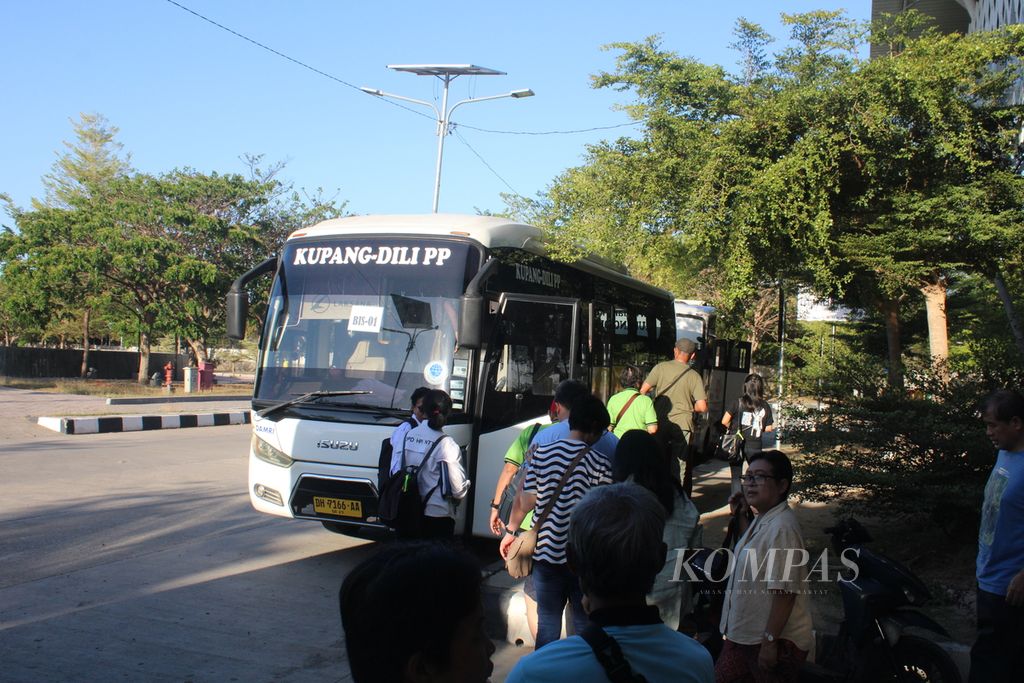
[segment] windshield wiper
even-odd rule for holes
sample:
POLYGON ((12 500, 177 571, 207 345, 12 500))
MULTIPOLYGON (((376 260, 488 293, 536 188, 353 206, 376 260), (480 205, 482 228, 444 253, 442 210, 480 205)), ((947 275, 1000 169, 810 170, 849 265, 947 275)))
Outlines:
POLYGON ((430 331, 438 329, 438 326, 433 326, 426 328, 415 329, 412 333, 402 330, 387 328, 381 328, 390 332, 404 334, 409 337, 403 361, 395 381, 390 404, 390 408, 394 409, 394 401, 397 394, 397 390, 409 357, 416 344, 418 336, 425 331, 430 331))
POLYGON ((307 393, 293 399, 279 403, 259 411, 255 414, 262 418, 292 406, 317 400, 327 397, 337 396, 360 395, 371 394, 374 392, 367 390, 356 390, 324 391, 320 390, 307 393))
POLYGON ((369 412, 379 417, 408 417, 409 413, 408 409, 394 408, 389 408, 388 406, 372 405, 367 403, 351 402, 332 402, 325 403, 326 405, 337 406, 344 409, 365 412, 369 412))

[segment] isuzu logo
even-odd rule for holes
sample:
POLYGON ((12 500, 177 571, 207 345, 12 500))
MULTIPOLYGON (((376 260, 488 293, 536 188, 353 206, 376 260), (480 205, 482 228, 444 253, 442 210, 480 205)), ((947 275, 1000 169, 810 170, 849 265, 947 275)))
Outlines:
POLYGON ((316 443, 316 447, 323 449, 345 450, 349 450, 353 451, 358 450, 359 444, 355 441, 323 440, 321 440, 316 443))

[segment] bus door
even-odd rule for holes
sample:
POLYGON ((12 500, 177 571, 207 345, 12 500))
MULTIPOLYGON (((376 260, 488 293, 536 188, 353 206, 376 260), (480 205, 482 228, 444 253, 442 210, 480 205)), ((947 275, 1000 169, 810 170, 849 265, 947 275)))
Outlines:
POLYGON ((548 413, 557 385, 565 379, 575 378, 579 300, 572 299, 511 294, 503 294, 498 302, 494 332, 486 352, 484 384, 480 409, 480 432, 476 454, 473 534, 488 535, 488 512, 507 449, 523 429, 536 422, 549 423, 548 413))

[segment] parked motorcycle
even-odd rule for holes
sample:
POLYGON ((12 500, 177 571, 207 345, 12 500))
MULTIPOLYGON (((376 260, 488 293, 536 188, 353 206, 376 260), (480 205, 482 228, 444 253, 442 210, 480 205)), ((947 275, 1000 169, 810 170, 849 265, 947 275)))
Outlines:
POLYGON ((845 618, 836 637, 823 639, 822 651, 816 659, 825 676, 813 666, 806 667, 807 680, 883 681, 945 683, 959 683, 961 678, 957 667, 947 652, 931 639, 910 633, 908 629, 931 633, 947 640, 951 637, 942 626, 917 609, 932 598, 927 588, 909 569, 892 559, 873 552, 864 545, 872 540, 866 529, 852 517, 824 531, 831 535, 832 549, 841 556, 844 552, 857 566, 856 576, 839 582, 845 618))
MULTIPOLYGON (((805 664, 801 671, 801 681, 811 682, 840 681, 847 683, 958 683, 962 680, 955 662, 934 640, 915 634, 927 632, 944 639, 951 638, 942 626, 917 610, 931 598, 928 589, 911 571, 894 560, 873 552, 863 545, 873 540, 862 525, 851 517, 828 529, 834 551, 856 565, 857 571, 850 569, 839 583, 844 615, 838 634, 820 639, 815 663, 805 664)), ((700 578, 694 610, 688 620, 695 634, 716 658, 721 645, 721 636, 717 630, 726 569, 721 563, 713 569, 708 559, 712 551, 707 549, 693 556, 689 563, 694 573, 700 578)))

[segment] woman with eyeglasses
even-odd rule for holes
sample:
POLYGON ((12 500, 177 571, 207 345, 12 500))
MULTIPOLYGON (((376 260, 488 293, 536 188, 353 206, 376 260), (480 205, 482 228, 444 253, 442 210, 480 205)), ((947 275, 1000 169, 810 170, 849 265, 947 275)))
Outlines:
POLYGON ((742 491, 731 496, 729 500, 731 514, 737 519, 739 537, 734 550, 734 563, 725 594, 720 629, 725 639, 715 669, 716 683, 751 681, 797 681, 800 668, 814 642, 808 595, 808 560, 799 523, 787 502, 793 480, 793 467, 786 455, 776 450, 766 450, 752 456, 746 473, 741 477, 742 491))

